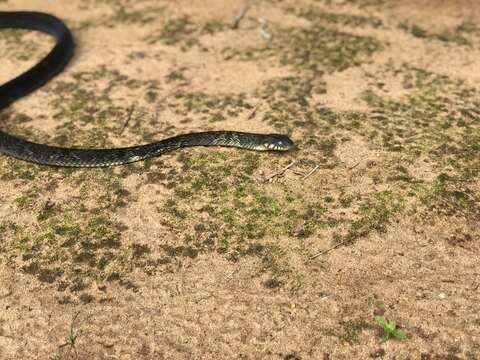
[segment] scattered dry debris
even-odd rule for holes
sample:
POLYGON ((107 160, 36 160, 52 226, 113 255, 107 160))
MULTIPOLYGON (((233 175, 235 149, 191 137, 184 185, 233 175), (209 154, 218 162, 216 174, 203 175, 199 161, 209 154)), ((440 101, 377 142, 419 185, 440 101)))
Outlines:
POLYGON ((302 180, 305 180, 313 174, 320 166, 321 165, 316 165, 315 167, 302 178, 302 180))
POLYGON ((292 162, 280 170, 280 171, 273 174, 268 177, 263 181, 265 182, 271 182, 273 178, 283 176, 287 170, 291 168, 296 162, 297 161, 292 161, 292 162))
POLYGON ((241 10, 238 15, 235 16, 233 23, 231 27, 232 29, 236 29, 239 27, 240 23, 245 16, 249 10, 251 6, 248 4, 244 6, 243 6, 241 10))
POLYGON ((135 104, 132 104, 128 110, 127 116, 125 122, 124 122, 122 127, 119 132, 119 136, 120 135, 123 133, 125 129, 128 125, 132 117, 132 115, 135 109, 135 104))

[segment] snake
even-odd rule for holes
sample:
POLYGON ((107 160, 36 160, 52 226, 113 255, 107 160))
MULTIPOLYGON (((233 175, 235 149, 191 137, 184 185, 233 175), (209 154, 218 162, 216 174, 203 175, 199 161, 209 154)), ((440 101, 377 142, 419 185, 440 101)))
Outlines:
MULTIPOLYGON (((45 165, 63 167, 106 167, 130 163, 161 155, 167 152, 185 147, 200 146, 212 146, 233 147, 258 151, 286 151, 294 148, 294 142, 285 134, 265 134, 234 131, 213 131, 197 132, 181 134, 154 142, 146 144, 127 147, 111 148, 82 148, 62 147, 32 142, 12 135, 0 130, 0 153, 24 161, 45 165)), ((0 86, 0 109, 4 109, 19 98, 23 97, 41 87, 65 68, 74 53, 74 42, 71 32, 64 22, 52 14, 32 11, 0 11, 0 29, 15 28, 43 32, 53 37, 55 41, 53 48, 35 65, 15 78, 5 83, 0 86)))

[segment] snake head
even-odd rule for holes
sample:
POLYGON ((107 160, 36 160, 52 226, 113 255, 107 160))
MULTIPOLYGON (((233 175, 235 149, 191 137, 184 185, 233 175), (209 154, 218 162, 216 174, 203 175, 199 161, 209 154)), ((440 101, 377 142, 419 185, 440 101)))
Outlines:
POLYGON ((287 151, 293 148, 294 144, 292 140, 287 136, 280 134, 269 134, 265 136, 264 141, 257 150, 270 151, 287 151))

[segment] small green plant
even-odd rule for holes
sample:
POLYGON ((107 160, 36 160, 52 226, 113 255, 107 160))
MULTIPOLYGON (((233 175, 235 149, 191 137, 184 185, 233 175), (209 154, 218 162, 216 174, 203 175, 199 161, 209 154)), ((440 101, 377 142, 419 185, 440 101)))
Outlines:
POLYGON ((78 339, 79 332, 75 330, 74 325, 75 322, 77 318, 80 313, 78 313, 80 312, 76 313, 72 320, 70 327, 70 331, 65 343, 61 345, 60 344, 60 348, 67 346, 69 346, 71 350, 72 348, 77 354, 76 346, 75 348, 77 337, 78 339))
POLYGON ((392 321, 387 320, 382 316, 374 316, 375 321, 383 328, 384 332, 384 336, 382 336, 380 342, 382 343, 388 340, 393 337, 394 338, 401 340, 406 340, 406 335, 405 331, 398 328, 397 327, 396 322, 392 320, 392 321))

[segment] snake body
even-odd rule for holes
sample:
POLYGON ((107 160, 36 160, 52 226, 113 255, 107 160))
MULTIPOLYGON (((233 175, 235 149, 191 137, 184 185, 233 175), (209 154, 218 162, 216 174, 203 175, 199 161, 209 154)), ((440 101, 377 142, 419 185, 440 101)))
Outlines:
MULTIPOLYGON (((123 148, 103 149, 79 149, 53 146, 31 142, 0 131, 0 153, 14 157, 21 160, 47 165, 67 167, 103 167, 129 163, 155 156, 183 147, 198 146, 220 146, 235 147, 260 151, 285 151, 293 147, 293 143, 288 136, 280 134, 261 134, 231 131, 212 131, 183 134, 148 144, 123 148)), ((0 86, 0 109, 7 107, 13 102, 39 88, 57 74, 62 71, 74 53, 74 43, 70 30, 61 20, 52 15, 39 12, 0 12, 0 28, 19 28, 44 32, 54 37, 56 41, 52 50, 36 65, 19 76, 0 86)))

